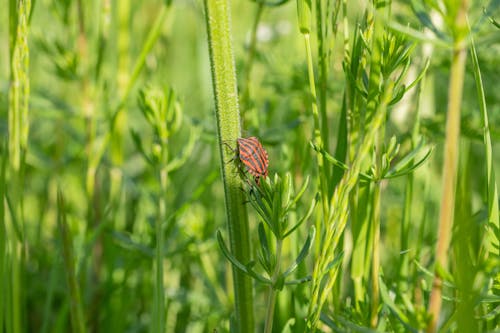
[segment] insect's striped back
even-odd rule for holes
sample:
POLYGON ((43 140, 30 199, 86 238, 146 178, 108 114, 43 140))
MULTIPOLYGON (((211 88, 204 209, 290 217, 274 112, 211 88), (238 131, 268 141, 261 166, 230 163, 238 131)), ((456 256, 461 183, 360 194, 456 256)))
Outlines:
POLYGON ((258 179, 260 176, 265 178, 268 174, 268 154, 259 141, 256 137, 250 137, 248 138, 241 138, 237 139, 238 147, 238 151, 239 157, 241 161, 247 168, 249 173, 258 179))

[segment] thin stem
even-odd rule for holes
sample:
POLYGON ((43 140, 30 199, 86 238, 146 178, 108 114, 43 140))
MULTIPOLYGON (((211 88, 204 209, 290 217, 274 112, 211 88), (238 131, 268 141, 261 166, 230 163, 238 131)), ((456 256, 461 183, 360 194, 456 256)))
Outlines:
POLYGON ((244 112, 245 109, 249 107, 250 91, 250 83, 251 73, 254 61, 256 51, 257 37, 257 31, 259 23, 262 17, 264 6, 264 1, 257 1, 257 7, 256 12, 254 20, 252 27, 250 41, 248 48, 247 59, 245 67, 243 89, 241 100, 241 104, 244 112))
MULTIPOLYGON (((466 54, 466 45, 463 37, 455 40, 452 58, 448 97, 446 132, 444 151, 443 178, 443 190, 441 200, 438 237, 436 248, 436 264, 435 273, 429 305, 429 313, 431 320, 427 330, 428 333, 436 332, 442 301, 442 286, 443 282, 440 272, 446 269, 448 258, 448 252, 454 216, 455 200, 455 194, 459 148, 460 128, 460 115, 463 89, 466 54)), ((457 30, 466 25, 466 19, 467 1, 462 1, 461 5, 458 11, 455 23, 457 30)))
MULTIPOLYGON (((327 116, 327 88, 328 68, 326 40, 325 32, 326 32, 324 16, 324 10, 322 5, 322 1, 316 1, 316 10, 317 34, 318 46, 318 58, 319 75, 318 79, 319 91, 319 112, 321 119, 321 136, 324 147, 329 147, 329 136, 327 116)), ((329 168, 324 168, 325 175, 325 179, 329 180, 329 168)))
POLYGON ((321 251, 314 265, 312 277, 312 293, 308 311, 307 326, 307 332, 314 332, 318 323, 322 307, 330 293, 335 283, 338 271, 338 266, 332 268, 328 266, 332 261, 340 239, 345 229, 349 215, 349 194, 357 183, 362 164, 365 158, 369 153, 371 149, 377 133, 384 121, 388 104, 393 91, 393 82, 388 82, 386 87, 384 87, 383 96, 380 103, 377 108, 372 121, 372 125, 369 127, 358 152, 350 168, 345 172, 330 201, 330 206, 337 208, 332 210, 327 225, 326 233, 321 244, 321 251))
POLYGON ((277 291, 274 285, 279 277, 280 273, 281 262, 282 246, 282 240, 278 239, 276 242, 276 265, 275 270, 272 277, 273 285, 270 286, 269 289, 267 304, 267 311, 265 323, 265 328, 264 333, 271 333, 272 329, 274 314, 275 302, 276 304, 277 291))
MULTIPOLYGON (((8 244, 5 214, 5 194, 7 186, 6 181, 6 174, 7 154, 3 153, 0 159, 0 232, 0 295, 4 295, 0 300, 0 327, 5 328, 4 323, 8 322, 8 318, 5 318, 8 313, 9 304, 7 299, 8 291, 8 279, 9 275, 6 270, 8 257, 7 248, 8 244)), ((1 144, 1 151, 5 153, 6 146, 3 141, 1 144)))
POLYGON ((484 243, 485 254, 490 253, 496 253, 497 256, 500 256, 500 248, 492 246, 495 239, 500 239, 500 221, 499 212, 498 189, 497 190, 495 171, 493 165, 492 143, 487 109, 486 104, 485 93, 480 71, 479 62, 473 40, 471 37, 472 44, 471 51, 471 55, 473 63, 474 73, 479 104, 483 129, 483 140, 484 144, 486 161, 487 189, 488 215, 488 221, 496 228, 488 228, 484 243))
POLYGON ((380 260, 380 191, 381 193, 380 182, 374 185, 372 201, 373 206, 372 215, 372 228, 373 236, 372 259, 372 267, 371 310, 370 325, 373 329, 377 326, 378 320, 379 294, 379 282, 380 260))
MULTIPOLYGON (((131 8, 130 0, 121 0, 117 9, 118 13, 117 46, 118 56, 116 77, 117 79, 118 96, 124 98, 123 103, 117 113, 112 125, 110 148, 110 158, 112 166, 110 172, 111 179, 110 186, 110 201, 117 201, 120 197, 122 182, 122 169, 124 158, 124 146, 127 130, 128 132, 128 111, 125 102, 130 92, 132 86, 130 83, 130 55, 129 51, 130 45, 130 34, 129 30, 131 17, 130 12, 131 8)), ((161 13, 166 13, 166 7, 164 4, 161 13)), ((152 31, 161 31, 155 26, 153 26, 152 31)), ((140 51, 144 52, 144 49, 140 51)))
POLYGON ((149 31, 143 46, 139 55, 134 64, 132 72, 123 92, 123 94, 120 98, 120 101, 115 111, 114 119, 116 117, 123 107, 123 106, 127 101, 131 91, 145 64, 147 56, 155 44, 159 37, 162 31, 161 29, 164 25, 164 20, 168 17, 169 11, 171 7, 170 2, 164 2, 164 3, 153 24, 150 31, 149 31))
MULTIPOLYGON (((313 140, 318 147, 323 147, 323 143, 321 135, 319 115, 315 82, 314 68, 311 48, 310 37, 310 33, 303 33, 304 40, 305 44, 308 73, 312 107, 312 112, 314 123, 314 131, 313 140)), ((321 222, 327 219, 329 214, 328 197, 328 188, 326 182, 324 171, 325 169, 323 155, 321 154, 316 154, 318 167, 318 179, 321 191, 321 206, 323 215, 323 219, 317 219, 317 224, 316 226, 317 230, 321 230, 321 222)), ((320 232, 318 232, 316 238, 316 244, 320 244, 320 232)))
MULTIPOLYGON (((166 205, 167 183, 168 174, 166 168, 166 162, 159 172, 160 188, 160 196, 158 208, 158 218, 155 225, 156 240, 155 257, 156 268, 155 283, 156 288, 155 291, 155 295, 156 323, 155 321, 156 332, 165 332, 165 305, 164 288, 163 277, 164 273, 163 268, 163 245, 164 241, 163 222, 166 221, 166 205)), ((162 147, 164 157, 163 161, 168 161, 167 152, 167 147, 162 147)))
POLYGON ((30 89, 29 64, 30 56, 28 40, 29 30, 29 15, 31 11, 31 0, 10 0, 9 5, 9 40, 10 72, 8 126, 8 154, 9 168, 8 195, 12 203, 12 226, 7 230, 16 231, 7 233, 6 251, 9 253, 8 258, 7 271, 10 273, 7 278, 8 294, 5 304, 6 312, 6 330, 13 333, 19 333, 23 331, 23 312, 24 304, 23 295, 24 265, 24 249, 28 249, 25 235, 24 210, 24 162, 28 146, 29 124, 29 105, 30 89))
MULTIPOLYGON (((371 310, 370 326, 374 328, 378 325, 378 311, 380 295, 379 294, 380 290, 379 283, 380 259, 380 216, 381 194, 381 184, 379 180, 374 184, 372 200, 372 215, 371 219, 372 223, 372 235, 373 239, 372 252, 372 267, 371 310)), ((381 126, 376 136, 375 142, 376 156, 376 167, 375 165, 377 177, 381 177, 383 165, 383 144, 385 136, 385 120, 381 126)))
POLYGON ((70 305, 71 321, 73 330, 71 331, 78 333, 82 333, 86 332, 79 286, 77 280, 75 268, 76 268, 72 237, 66 219, 65 205, 63 195, 59 189, 57 198, 58 204, 58 215, 57 219, 62 243, 62 249, 66 276, 69 289, 70 305))

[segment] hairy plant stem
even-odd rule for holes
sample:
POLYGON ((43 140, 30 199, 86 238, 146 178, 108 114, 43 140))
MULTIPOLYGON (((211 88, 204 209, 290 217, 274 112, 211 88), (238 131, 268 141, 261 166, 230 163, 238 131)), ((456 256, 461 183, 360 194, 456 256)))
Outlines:
POLYGON ((461 113, 460 113, 463 89, 466 54, 466 45, 464 36, 460 33, 466 25, 467 0, 463 0, 459 6, 455 22, 455 27, 458 31, 454 44, 451 64, 448 99, 446 130, 444 153, 442 193, 440 211, 438 237, 436 248, 435 274, 428 309, 431 320, 426 332, 432 333, 437 331, 437 326, 442 303, 442 292, 443 280, 441 274, 446 270, 448 259, 448 253, 454 216, 458 159, 459 153, 460 123, 461 113))
MULTIPOLYGON (((234 144, 241 134, 235 66, 230 30, 230 0, 205 0, 204 2, 212 75, 212 81, 215 99, 218 141, 225 195, 226 213, 230 245, 230 250, 237 260, 243 263, 249 263, 251 255, 248 219, 243 192, 241 188, 241 183, 234 163, 224 163, 232 158, 223 143, 234 144)), ((235 324, 237 332, 246 333, 254 332, 253 299, 252 280, 233 265, 232 269, 234 282, 235 306, 235 324)))

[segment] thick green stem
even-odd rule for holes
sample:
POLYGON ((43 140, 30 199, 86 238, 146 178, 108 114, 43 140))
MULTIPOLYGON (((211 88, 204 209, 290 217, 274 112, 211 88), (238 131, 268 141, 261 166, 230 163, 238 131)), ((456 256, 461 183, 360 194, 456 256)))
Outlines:
POLYGON ((453 50, 448 95, 448 101, 445 146, 444 149, 443 180, 439 222, 438 240, 436 246, 436 254, 435 273, 429 305, 429 313, 431 320, 427 330, 429 333, 436 332, 442 301, 442 280, 441 271, 446 270, 448 259, 448 253, 454 216, 458 157, 459 153, 460 123, 460 115, 464 78, 466 56, 466 49, 465 38, 459 33, 466 25, 466 19, 467 1, 462 1, 455 22, 455 26, 458 31, 453 50))
MULTIPOLYGON (((250 259, 250 245, 248 219, 245 205, 243 205, 245 199, 241 190, 241 183, 234 163, 225 163, 232 158, 231 153, 224 147, 224 143, 234 145, 241 132, 235 68, 233 51, 230 32, 230 8, 228 0, 204 0, 212 74, 212 79, 216 105, 217 131, 219 138, 219 145, 225 194, 226 212, 231 252, 241 263, 248 263, 250 259)), ((235 267, 233 267, 235 302, 235 321, 237 332, 254 332, 253 299, 253 291, 251 279, 235 267)))

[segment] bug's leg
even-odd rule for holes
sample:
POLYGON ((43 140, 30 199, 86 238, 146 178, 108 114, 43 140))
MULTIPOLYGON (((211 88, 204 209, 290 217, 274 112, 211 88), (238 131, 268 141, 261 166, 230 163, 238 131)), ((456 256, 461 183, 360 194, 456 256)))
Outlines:
POLYGON ((243 200, 242 205, 244 205, 250 202, 251 199, 249 198, 249 194, 247 190, 244 187, 243 189, 243 184, 241 187, 240 185, 240 190, 244 192, 244 193, 248 195, 244 197, 248 198, 245 200, 243 200))
POLYGON ((226 147, 228 149, 235 154, 237 154, 237 152, 236 148, 231 147, 231 146, 228 142, 224 141, 222 142, 226 147))
POLYGON ((228 150, 233 153, 233 157, 229 160, 224 162, 226 164, 234 161, 239 157, 237 149, 233 148, 230 144, 224 141, 222 142, 226 147, 226 151, 228 150))

